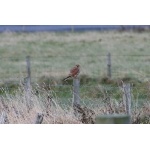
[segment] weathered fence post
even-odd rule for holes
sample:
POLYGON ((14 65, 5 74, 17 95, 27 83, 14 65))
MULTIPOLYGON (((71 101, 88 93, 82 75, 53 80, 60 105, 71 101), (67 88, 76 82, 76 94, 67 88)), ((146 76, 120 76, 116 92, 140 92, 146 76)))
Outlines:
POLYGON ((28 56, 26 57, 27 69, 27 75, 29 84, 31 85, 31 71, 30 67, 31 69, 30 64, 30 56, 28 56))
POLYGON ((111 71, 111 53, 108 53, 107 56, 107 77, 110 78, 111 78, 112 74, 111 71))
POLYGON ((30 62, 30 56, 28 56, 26 57, 27 71, 27 76, 24 80, 25 86, 26 95, 27 105, 30 109, 31 103, 31 75, 30 62))
POLYGON ((25 91, 25 97, 28 109, 29 107, 30 109, 31 103, 31 91, 30 82, 28 77, 26 77, 25 79, 24 77, 25 91))
POLYGON ((130 83, 124 84, 123 82, 123 100, 125 107, 126 114, 130 116, 131 118, 131 88, 130 83))
POLYGON ((78 78, 74 78, 73 81, 73 106, 80 105, 80 99, 79 92, 80 80, 78 78))

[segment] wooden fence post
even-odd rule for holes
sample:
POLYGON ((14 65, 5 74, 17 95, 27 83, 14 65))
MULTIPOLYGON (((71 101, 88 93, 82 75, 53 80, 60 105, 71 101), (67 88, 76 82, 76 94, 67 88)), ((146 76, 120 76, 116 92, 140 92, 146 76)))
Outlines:
POLYGON ((30 64, 30 56, 28 56, 26 57, 27 69, 27 75, 29 84, 31 85, 31 71, 30 67, 31 69, 30 64))
POLYGON ((111 78, 112 74, 111 69, 111 53, 108 53, 107 56, 107 77, 110 78, 111 78))
POLYGON ((24 77, 25 91, 25 97, 28 109, 29 107, 30 109, 31 103, 31 92, 30 81, 28 77, 26 77, 25 79, 24 77))
POLYGON ((80 80, 78 78, 74 78, 73 81, 73 106, 80 105, 80 99, 79 92, 80 80))
POLYGON ((123 101, 125 106, 125 110, 128 116, 129 115, 131 118, 131 98, 132 100, 131 95, 131 88, 130 83, 124 84, 123 82, 123 101))
POLYGON ((26 57, 27 71, 27 76, 24 80, 25 86, 26 95, 27 105, 30 109, 31 103, 31 75, 30 62, 30 56, 28 56, 26 57))

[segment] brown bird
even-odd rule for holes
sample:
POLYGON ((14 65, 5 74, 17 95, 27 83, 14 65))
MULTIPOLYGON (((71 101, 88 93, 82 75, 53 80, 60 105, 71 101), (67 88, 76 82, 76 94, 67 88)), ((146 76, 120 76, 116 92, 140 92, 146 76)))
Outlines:
POLYGON ((80 65, 77 65, 71 69, 69 74, 66 78, 62 79, 65 81, 71 77, 74 78, 76 78, 80 72, 80 65))

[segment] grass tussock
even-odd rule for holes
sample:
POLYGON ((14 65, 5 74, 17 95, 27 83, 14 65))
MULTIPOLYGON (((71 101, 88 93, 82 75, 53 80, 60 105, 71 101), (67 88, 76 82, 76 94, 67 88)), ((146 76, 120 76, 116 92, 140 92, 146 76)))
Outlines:
POLYGON ((56 124, 57 123, 61 124, 76 123, 80 123, 80 121, 76 118, 74 117, 73 110, 70 108, 63 108, 59 106, 55 100, 54 98, 52 101, 52 106, 48 107, 49 106, 47 97, 46 96, 42 96, 38 97, 37 96, 32 94, 31 97, 31 102, 30 107, 28 106, 25 93, 21 93, 23 94, 17 94, 14 96, 8 94, 7 97, 1 97, 0 104, 0 114, 5 113, 7 114, 7 120, 9 120, 5 123, 18 124, 31 124, 35 123, 37 114, 40 113, 44 115, 44 118, 42 123, 56 124))

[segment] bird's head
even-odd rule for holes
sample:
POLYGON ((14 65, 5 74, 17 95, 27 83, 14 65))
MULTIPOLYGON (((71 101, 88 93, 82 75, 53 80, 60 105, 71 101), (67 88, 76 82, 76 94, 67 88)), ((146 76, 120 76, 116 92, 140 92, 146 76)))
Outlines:
POLYGON ((78 65, 77 63, 76 67, 80 67, 79 63, 78 65))

